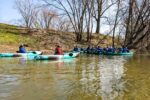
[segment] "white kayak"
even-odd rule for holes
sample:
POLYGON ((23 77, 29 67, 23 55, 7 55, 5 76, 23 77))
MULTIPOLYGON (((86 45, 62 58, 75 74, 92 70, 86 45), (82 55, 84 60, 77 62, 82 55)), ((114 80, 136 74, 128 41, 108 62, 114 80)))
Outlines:
POLYGON ((35 60, 56 60, 65 59, 69 59, 77 57, 79 54, 79 52, 68 52, 70 53, 66 53, 63 55, 39 55, 35 56, 35 60))
POLYGON ((42 54, 42 52, 40 51, 29 51, 26 53, 0 53, 0 57, 25 57, 36 56, 42 54))

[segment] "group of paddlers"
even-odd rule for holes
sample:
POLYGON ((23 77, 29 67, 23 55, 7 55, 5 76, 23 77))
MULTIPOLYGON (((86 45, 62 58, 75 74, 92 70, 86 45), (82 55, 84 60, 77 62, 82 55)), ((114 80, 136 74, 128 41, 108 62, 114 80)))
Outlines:
MULTIPOLYGON (((19 47, 19 50, 16 52, 21 53, 27 53, 27 51, 25 47, 29 47, 27 45, 23 44, 22 43, 19 47)), ((55 55, 63 55, 63 51, 62 51, 60 46, 58 45, 57 44, 54 52, 55 55)))
POLYGON ((125 53, 129 52, 129 49, 126 47, 124 47, 114 48, 110 46, 110 47, 103 48, 99 46, 96 47, 92 46, 94 47, 89 46, 86 48, 80 48, 76 46, 75 46, 73 50, 73 51, 78 52, 82 52, 90 54, 97 54, 108 53, 106 52, 111 53, 117 53, 115 52, 120 53, 125 53))
MULTIPOLYGON (((82 52, 90 54, 95 54, 110 53, 117 53, 115 52, 120 53, 128 53, 129 51, 130 50, 126 47, 122 47, 116 48, 110 46, 110 47, 103 48, 99 46, 93 47, 95 46, 90 47, 92 46, 88 46, 87 48, 80 48, 77 46, 75 46, 72 51, 77 52, 82 52)), ((62 51, 60 46, 58 45, 57 44, 54 52, 55 55, 63 55, 63 51, 62 51)), ((27 53, 27 50, 24 48, 28 45, 23 45, 23 44, 19 46, 19 50, 16 52, 21 53, 27 53)))

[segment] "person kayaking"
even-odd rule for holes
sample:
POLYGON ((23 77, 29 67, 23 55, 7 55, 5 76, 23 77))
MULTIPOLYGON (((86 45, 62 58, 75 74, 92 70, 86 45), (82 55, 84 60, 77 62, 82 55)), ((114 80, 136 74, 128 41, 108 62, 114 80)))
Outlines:
POLYGON ((95 47, 93 45, 90 50, 90 53, 93 54, 95 53, 95 47))
POLYGON ((73 50, 73 51, 78 52, 79 50, 79 49, 76 45, 73 50))
POLYGON ((89 54, 91 51, 90 45, 86 48, 86 52, 89 54))
POLYGON ((63 55, 63 53, 60 46, 58 44, 55 49, 55 53, 53 54, 58 55, 63 55))
POLYGON ((108 52, 114 53, 115 51, 115 47, 114 49, 112 46, 108 47, 107 53, 108 52))
POLYGON ((118 49, 117 47, 117 52, 120 53, 124 52, 123 51, 123 50, 120 46, 118 49))
POLYGON ((123 46, 122 48, 122 52, 125 53, 129 52, 129 49, 128 48, 123 46))
POLYGON ((103 52, 103 47, 102 49, 99 45, 97 48, 97 52, 98 54, 102 54, 103 52))
POLYGON ((19 51, 17 52, 22 53, 27 53, 27 52, 24 45, 22 43, 19 47, 19 51))

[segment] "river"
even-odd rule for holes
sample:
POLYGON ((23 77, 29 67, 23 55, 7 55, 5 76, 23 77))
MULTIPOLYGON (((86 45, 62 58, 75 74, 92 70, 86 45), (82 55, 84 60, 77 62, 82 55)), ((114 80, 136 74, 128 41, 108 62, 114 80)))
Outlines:
POLYGON ((81 55, 80 57, 73 59, 69 59, 58 61, 39 61, 29 60, 22 58, 0 58, 0 100, 149 100, 150 98, 150 56, 148 55, 125 56, 108 56, 86 55, 81 55))

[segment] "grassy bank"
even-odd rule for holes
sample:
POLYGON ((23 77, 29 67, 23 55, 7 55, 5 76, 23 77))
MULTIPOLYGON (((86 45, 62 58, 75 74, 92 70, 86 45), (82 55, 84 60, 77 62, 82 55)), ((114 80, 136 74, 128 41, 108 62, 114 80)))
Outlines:
MULTIPOLYGON (((90 44, 86 42, 86 35, 87 34, 83 33, 83 41, 79 43, 75 42, 75 34, 73 33, 69 33, 61 32, 53 30, 48 31, 50 32, 44 32, 46 31, 42 30, 33 29, 31 34, 26 33, 25 28, 19 27, 17 26, 4 24, 0 23, 0 48, 1 46, 0 52, 6 52, 11 51, 13 52, 17 50, 18 49, 18 45, 23 44, 27 44, 29 45, 29 49, 43 50, 47 51, 51 53, 54 51, 56 43, 61 45, 63 50, 66 51, 70 50, 76 45, 80 46, 81 47, 88 47, 86 46, 90 44), (10 49, 13 48, 15 49, 10 49)), ((93 34, 92 36, 91 45, 96 45, 100 39, 104 38, 105 36, 106 35, 98 34, 93 34)), ((109 36, 107 36, 104 41, 105 43, 100 43, 100 46, 106 46, 106 44, 109 45, 111 44, 111 37, 109 36)))
POLYGON ((18 45, 22 43, 27 43, 32 44, 30 43, 34 42, 34 38, 32 38, 32 37, 28 35, 24 35, 20 34, 22 30, 22 29, 19 28, 19 27, 11 25, 4 24, 0 24, 0 45, 18 45))
POLYGON ((23 30, 17 26, 11 25, 0 23, 0 51, 3 52, 13 52, 17 51, 18 47, 18 45, 19 45, 23 43, 24 43, 32 45, 35 41, 35 39, 28 35, 24 35, 20 34, 23 30))

